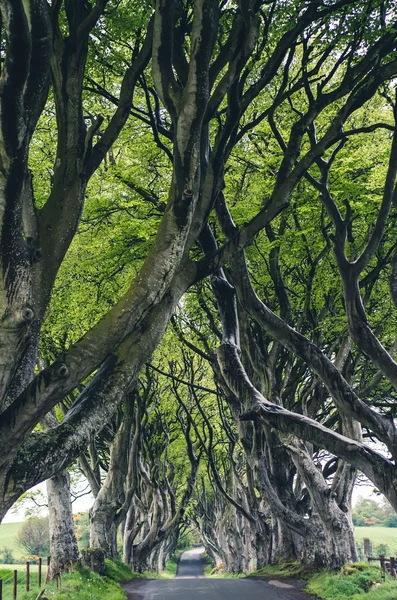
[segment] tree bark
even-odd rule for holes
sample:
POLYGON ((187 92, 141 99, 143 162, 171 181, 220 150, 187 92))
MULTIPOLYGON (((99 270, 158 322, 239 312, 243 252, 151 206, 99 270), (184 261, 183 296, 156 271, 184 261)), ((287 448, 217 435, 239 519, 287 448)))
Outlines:
POLYGON ((46 481, 47 489, 49 516, 50 538, 50 557, 49 578, 51 579, 75 566, 79 559, 79 554, 77 542, 75 535, 71 500, 70 493, 70 480, 69 475, 65 469, 46 481))

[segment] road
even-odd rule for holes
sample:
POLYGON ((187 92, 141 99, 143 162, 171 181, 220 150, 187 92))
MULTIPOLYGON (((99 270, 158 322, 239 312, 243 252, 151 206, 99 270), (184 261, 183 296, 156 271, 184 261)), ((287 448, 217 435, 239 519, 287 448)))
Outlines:
POLYGON ((204 548, 198 548, 181 554, 177 576, 173 579, 141 580, 134 580, 124 585, 129 600, 303 600, 308 597, 288 584, 278 581, 274 581, 269 584, 260 580, 238 579, 218 579, 204 578, 203 573, 204 564, 200 555, 204 548))

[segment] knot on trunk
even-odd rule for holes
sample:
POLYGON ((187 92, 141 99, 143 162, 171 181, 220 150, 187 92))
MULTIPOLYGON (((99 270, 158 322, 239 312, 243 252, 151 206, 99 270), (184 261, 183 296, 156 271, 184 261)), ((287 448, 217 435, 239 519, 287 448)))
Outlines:
POLYGON ((66 378, 69 374, 69 370, 67 366, 64 364, 62 364, 59 369, 58 371, 58 375, 62 378, 66 378))
POLYGON ((21 312, 22 319, 26 322, 31 322, 33 319, 35 315, 35 314, 32 308, 26 306, 26 307, 23 308, 21 312))

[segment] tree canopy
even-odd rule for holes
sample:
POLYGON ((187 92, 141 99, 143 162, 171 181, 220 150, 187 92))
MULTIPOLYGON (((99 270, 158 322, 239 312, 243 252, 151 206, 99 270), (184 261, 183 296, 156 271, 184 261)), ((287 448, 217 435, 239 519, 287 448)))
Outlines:
POLYGON ((358 0, 178 0, 136 1, 0 0, 1 27, 0 166, 1 272, 0 295, 0 462, 1 516, 30 486, 58 475, 77 459, 98 494, 94 513, 102 515, 103 544, 111 546, 109 532, 130 515, 131 522, 125 538, 140 545, 142 561, 183 524, 188 499, 197 507, 195 522, 216 556, 220 551, 219 537, 238 530, 265 562, 281 555, 304 555, 309 563, 335 566, 356 556, 349 508, 356 469, 363 471, 397 510, 395 400, 397 381, 395 319, 397 256, 395 233, 397 158, 395 80, 397 72, 397 12, 393 2, 358 0), (151 415, 144 390, 161 389, 161 401, 151 415), (121 436, 125 471, 115 472, 112 463, 121 436), (207 525, 221 513, 225 519, 222 533, 207 525), (176 447, 174 472, 168 470, 168 458, 176 447), (188 467, 178 468, 179 455, 186 451, 188 467), (152 511, 151 525, 143 525, 142 514, 152 511))

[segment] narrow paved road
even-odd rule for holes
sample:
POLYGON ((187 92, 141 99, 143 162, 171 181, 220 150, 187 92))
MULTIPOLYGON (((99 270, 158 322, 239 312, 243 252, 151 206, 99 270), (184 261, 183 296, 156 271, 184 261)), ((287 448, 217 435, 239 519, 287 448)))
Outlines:
POLYGON ((124 585, 129 600, 302 600, 308 597, 284 583, 274 581, 272 585, 259 580, 239 579, 213 579, 202 577, 204 564, 200 555, 204 548, 198 548, 181 554, 177 576, 173 579, 167 580, 135 580, 124 585))

